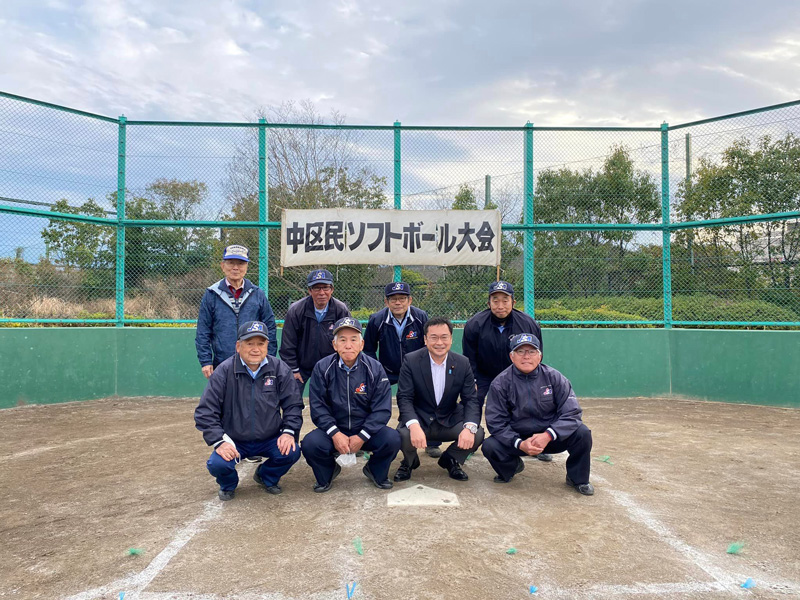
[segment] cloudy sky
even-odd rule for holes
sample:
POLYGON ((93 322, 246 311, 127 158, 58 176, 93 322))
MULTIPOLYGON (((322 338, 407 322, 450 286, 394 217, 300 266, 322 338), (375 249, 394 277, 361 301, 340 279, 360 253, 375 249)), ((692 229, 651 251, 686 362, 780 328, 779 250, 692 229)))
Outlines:
POLYGON ((388 3, 347 0, 272 1, 68 0, 4 0, 0 5, 0 90, 114 116, 123 113, 134 119, 248 120, 257 107, 289 100, 312 99, 323 114, 333 109, 343 112, 350 123, 440 125, 520 125, 529 119, 538 125, 657 125, 665 120, 676 123, 800 98, 800 1, 673 1, 669 3, 636 0, 459 2, 432 0, 388 3))

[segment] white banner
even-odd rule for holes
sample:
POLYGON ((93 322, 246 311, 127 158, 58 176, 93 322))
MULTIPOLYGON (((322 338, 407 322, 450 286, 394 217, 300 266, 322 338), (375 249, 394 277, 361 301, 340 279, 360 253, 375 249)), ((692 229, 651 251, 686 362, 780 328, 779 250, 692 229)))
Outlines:
POLYGON ((430 211, 338 209, 303 210, 284 209, 282 213, 281 240, 281 265, 285 267, 322 264, 329 265, 353 264, 414 265, 452 266, 457 265, 478 265, 495 266, 501 263, 501 214, 495 210, 473 211, 452 210, 430 211))

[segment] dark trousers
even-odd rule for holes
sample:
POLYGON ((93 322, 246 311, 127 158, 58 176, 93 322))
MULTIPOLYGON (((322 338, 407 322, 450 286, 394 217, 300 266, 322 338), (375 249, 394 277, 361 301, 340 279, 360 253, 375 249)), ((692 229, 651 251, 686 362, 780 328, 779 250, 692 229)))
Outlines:
MULTIPOLYGON (((282 455, 277 446, 278 436, 264 441, 236 442, 236 448, 242 460, 253 456, 262 456, 266 459, 258 468, 258 473, 265 485, 269 486, 276 485, 282 477, 301 456, 299 445, 287 455, 282 455)), ((239 479, 235 468, 236 460, 226 461, 214 450, 207 462, 207 468, 211 475, 215 477, 222 490, 230 491, 237 487, 239 479)))
MULTIPOLYGON (((583 484, 589 482, 592 441, 591 431, 582 423, 570 436, 552 441, 545 447, 544 453, 553 454, 567 451, 566 472, 574 484, 583 484)), ((518 463, 518 457, 526 456, 525 452, 501 442, 495 437, 491 435, 483 444, 482 452, 498 475, 507 481, 513 477, 518 463)))
MULTIPOLYGON (((428 446, 433 442, 443 442, 448 441, 453 442, 444 453, 463 465, 468 455, 476 451, 483 443, 485 432, 479 424, 472 448, 466 450, 458 448, 457 439, 463 429, 463 422, 459 422, 455 426, 449 427, 443 426, 437 422, 426 424, 420 421, 420 425, 427 438, 428 446)), ((412 445, 410 430, 402 423, 397 429, 401 439, 401 447, 404 457, 403 462, 414 469, 419 463, 417 449, 412 445)))
POLYGON ((480 377, 476 377, 477 395, 478 400, 483 404, 488 393, 491 384, 493 380, 480 377))
MULTIPOLYGON (((317 483, 324 486, 330 483, 335 466, 335 460, 338 453, 335 449, 331 436, 320 429, 314 429, 303 438, 301 446, 303 455, 313 470, 317 483)), ((400 448, 400 436, 396 431, 384 425, 379 431, 363 444, 362 449, 372 454, 366 464, 377 481, 381 482, 387 479, 390 465, 396 456, 400 448)), ((342 431, 345 435, 355 435, 357 431, 350 432, 342 431)))

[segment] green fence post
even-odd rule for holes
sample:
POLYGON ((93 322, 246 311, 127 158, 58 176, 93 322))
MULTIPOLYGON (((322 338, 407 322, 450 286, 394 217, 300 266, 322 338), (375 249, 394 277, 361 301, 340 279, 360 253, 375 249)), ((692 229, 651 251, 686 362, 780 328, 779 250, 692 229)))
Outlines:
MULTIPOLYGON (((395 120, 394 127, 394 210, 401 210, 402 205, 401 168, 401 123, 395 120)), ((402 281, 402 266, 394 266, 393 281, 402 281)))
POLYGON ((487 209, 490 204, 491 206, 491 175, 487 174, 485 177, 485 186, 484 205, 484 209, 487 209))
MULTIPOLYGON (((530 121, 525 124, 524 139, 524 182, 525 196, 524 221, 526 225, 532 225, 534 221, 533 138, 533 125, 530 121)), ((534 230, 526 229, 524 233, 524 298, 525 312, 533 318, 535 317, 534 280, 534 230)))
POLYGON ((126 117, 122 114, 119 118, 118 143, 118 161, 117 204, 116 210, 118 224, 116 228, 116 262, 115 266, 116 276, 116 303, 115 311, 116 327, 124 327, 125 261, 125 227, 123 223, 125 216, 126 160, 126 117))
MULTIPOLYGON (((259 223, 267 223, 268 211, 267 166, 266 153, 267 144, 266 135, 266 118, 259 118, 258 140, 259 156, 258 162, 259 178, 259 223)), ((258 270, 259 286, 267 296, 269 292, 268 273, 268 230, 263 226, 259 228, 259 250, 258 254, 259 266, 258 270)))
POLYGON ((669 126, 665 121, 661 126, 661 136, 662 182, 661 186, 662 214, 662 224, 665 228, 662 230, 663 294, 664 328, 672 328, 672 288, 671 265, 671 232, 668 227, 670 223, 669 161, 669 126))

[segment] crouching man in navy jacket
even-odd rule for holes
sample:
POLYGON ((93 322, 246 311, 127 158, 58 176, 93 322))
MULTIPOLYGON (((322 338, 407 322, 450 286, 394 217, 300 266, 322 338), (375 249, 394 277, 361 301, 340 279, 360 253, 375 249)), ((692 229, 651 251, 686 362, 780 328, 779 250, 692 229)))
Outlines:
POLYGON ((270 494, 282 493, 279 480, 301 456, 297 441, 302 424, 303 403, 298 386, 288 365, 273 356, 268 356, 268 327, 264 322, 252 321, 239 326, 235 354, 222 362, 212 373, 195 412, 196 428, 202 432, 204 439, 214 450, 207 462, 207 468, 220 485, 219 498, 225 501, 233 499, 238 482, 238 476, 235 467, 239 460, 254 456, 263 456, 267 460, 255 471, 254 480, 270 494))
POLYGON ((362 353, 364 343, 360 321, 347 316, 335 322, 333 345, 336 353, 316 362, 310 382, 309 397, 311 418, 317 428, 306 435, 302 442, 302 454, 315 473, 316 482, 313 488, 318 493, 327 492, 336 476, 340 473, 341 467, 336 461, 337 455, 353 454, 363 450, 369 451, 371 456, 363 468, 364 475, 379 489, 389 489, 394 486, 388 478, 388 468, 400 449, 400 436, 396 430, 386 427, 391 415, 391 385, 380 362, 362 353))
POLYGON ((584 495, 593 495, 594 489, 589 481, 592 440, 591 431, 581 422, 582 412, 569 380, 558 371, 542 363, 542 355, 538 338, 530 332, 512 336, 510 343, 512 365, 500 373, 490 385, 485 412, 487 427, 491 435, 483 444, 482 452, 498 475, 493 480, 498 483, 507 483, 525 467, 521 455, 536 456, 543 452, 554 454, 566 451, 568 455, 566 463, 566 483, 584 495))

